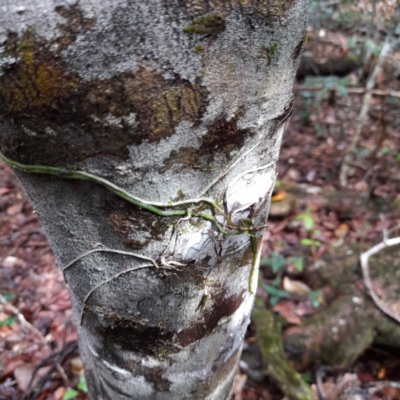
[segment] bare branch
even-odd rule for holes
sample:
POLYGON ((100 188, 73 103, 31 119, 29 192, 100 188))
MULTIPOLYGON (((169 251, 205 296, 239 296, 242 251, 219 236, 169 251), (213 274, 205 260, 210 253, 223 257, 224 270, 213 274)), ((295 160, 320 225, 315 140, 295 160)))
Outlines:
POLYGON ((364 281, 364 282, 369 294, 377 307, 384 313, 399 323, 400 323, 400 317, 389 309, 374 292, 372 286, 369 270, 369 266, 368 262, 369 258, 378 253, 382 250, 388 247, 400 244, 400 237, 396 237, 381 242, 376 245, 360 255, 360 260, 364 281))

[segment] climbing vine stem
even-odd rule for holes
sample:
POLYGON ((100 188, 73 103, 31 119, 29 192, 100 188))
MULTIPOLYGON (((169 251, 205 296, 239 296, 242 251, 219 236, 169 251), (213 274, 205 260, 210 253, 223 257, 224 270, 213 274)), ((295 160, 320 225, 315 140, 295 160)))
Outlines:
POLYGON ((12 160, 0 153, 0 158, 10 167, 28 173, 51 175, 68 179, 84 180, 96 183, 101 185, 121 198, 141 209, 143 209, 163 217, 180 216, 187 216, 198 217, 210 221, 215 225, 219 232, 225 235, 238 235, 246 232, 248 233, 255 228, 251 226, 240 226, 233 222, 229 217, 213 199, 203 197, 175 202, 169 202, 165 203, 148 201, 135 196, 120 187, 105 179, 95 175, 82 171, 65 168, 37 165, 29 165, 20 163, 12 160), (216 217, 207 213, 196 211, 195 204, 207 204, 213 208, 219 215, 223 217, 231 230, 226 230, 217 219, 216 217), (183 206, 189 206, 183 210, 183 206), (181 209, 173 209, 179 207, 181 209))
MULTIPOLYGON (((105 179, 95 175, 82 171, 65 168, 37 165, 30 165, 24 164, 11 160, 0 152, 0 158, 10 167, 28 173, 51 175, 68 179, 83 180, 93 182, 101 185, 121 198, 141 209, 146 210, 162 217, 181 216, 196 217, 211 221, 222 235, 235 235, 246 234, 250 236, 253 257, 248 286, 249 292, 253 294, 252 283, 257 263, 257 255, 258 255, 256 238, 254 232, 262 227, 254 227, 251 220, 241 220, 241 224, 234 223, 230 218, 213 199, 203 197, 175 202, 167 202, 167 203, 147 201, 133 195, 122 188, 105 179), (212 207, 216 213, 223 217, 227 225, 230 230, 226 230, 217 219, 214 215, 203 212, 196 211, 196 204, 202 205, 206 204, 212 207), (187 206, 187 208, 182 209, 183 206, 187 206)), ((107 249, 97 249, 88 252, 74 260, 65 267, 64 270, 70 267, 79 259, 93 252, 100 251, 114 251, 107 249)), ((139 255, 134 256, 153 262, 153 266, 158 267, 155 260, 139 255)), ((87 296, 84 302, 85 303, 94 290, 110 280, 98 285, 91 290, 87 296)), ((110 279, 116 279, 116 275, 110 279)))

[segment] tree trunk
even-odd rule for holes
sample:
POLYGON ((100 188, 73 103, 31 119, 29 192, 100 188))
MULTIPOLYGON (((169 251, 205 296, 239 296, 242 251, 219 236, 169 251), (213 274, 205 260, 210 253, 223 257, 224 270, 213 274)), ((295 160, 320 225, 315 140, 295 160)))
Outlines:
POLYGON ((200 0, 114 0, 110 1, 0 0, 3 9, 0 20, 0 143, 3 160, 15 169, 41 220, 71 293, 81 352, 91 399, 228 399, 241 350, 256 287, 260 247, 276 173, 276 167, 284 121, 290 116, 293 82, 305 35, 308 1, 200 0), (110 248, 131 254, 104 251, 110 248))

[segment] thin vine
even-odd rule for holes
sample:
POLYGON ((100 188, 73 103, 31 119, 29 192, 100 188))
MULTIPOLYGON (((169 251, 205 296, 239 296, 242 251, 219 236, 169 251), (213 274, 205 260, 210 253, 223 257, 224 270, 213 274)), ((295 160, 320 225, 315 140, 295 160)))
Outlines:
POLYGON ((30 165, 19 163, 8 158, 0 152, 0 158, 10 167, 28 173, 32 173, 56 176, 68 179, 83 180, 98 183, 121 198, 132 204, 162 217, 181 216, 189 216, 202 218, 214 223, 219 232, 225 235, 240 235, 254 229, 254 227, 240 226, 233 222, 214 200, 203 197, 175 202, 169 202, 165 203, 159 202, 153 202, 142 199, 131 194, 122 188, 105 179, 95 175, 82 171, 64 168, 38 165, 30 165), (207 204, 223 217, 231 230, 225 230, 214 216, 203 212, 196 212, 195 204, 207 204), (188 204, 188 208, 175 210, 163 210, 163 208, 171 208, 181 207, 188 204))
MULTIPOLYGON (((252 283, 257 261, 257 246, 255 236, 251 233, 261 228, 253 226, 251 220, 242 220, 240 225, 233 222, 230 218, 213 199, 203 197, 175 202, 153 202, 144 200, 131 194, 122 188, 105 179, 95 175, 82 171, 65 168, 37 165, 28 165, 17 162, 10 159, 0 152, 0 158, 10 167, 28 173, 32 173, 55 176, 69 179, 84 180, 100 184, 107 189, 121 198, 141 209, 144 209, 157 215, 162 217, 181 216, 202 218, 213 223, 221 234, 226 235, 234 235, 247 234, 250 238, 253 255, 252 265, 249 277, 248 289, 250 293, 254 294, 252 283), (196 204, 207 204, 210 206, 225 219, 226 223, 230 230, 226 230, 213 215, 196 211, 196 204), (189 205, 186 209, 171 210, 173 208, 185 206, 189 205), (169 210, 162 210, 167 207, 169 210)), ((80 259, 94 252, 114 252, 134 256, 152 262, 152 266, 159 268, 155 260, 151 258, 132 253, 109 249, 96 249, 87 252, 70 262, 63 270, 64 271, 73 265, 80 259)), ((141 267, 123 271, 96 286, 89 292, 84 301, 85 304, 90 295, 100 286, 114 279, 121 274, 143 268, 141 267)), ((171 262, 166 264, 162 263, 164 267, 171 268, 171 262)), ((240 159, 256 147, 258 143, 243 155, 240 159)), ((271 165, 268 165, 258 169, 263 169, 271 165)), ((226 174, 226 170, 218 179, 226 174)), ((207 187, 211 187, 215 182, 207 187)), ((150 265, 143 267, 148 268, 150 265)), ((232 168, 232 164, 228 169, 232 168)))

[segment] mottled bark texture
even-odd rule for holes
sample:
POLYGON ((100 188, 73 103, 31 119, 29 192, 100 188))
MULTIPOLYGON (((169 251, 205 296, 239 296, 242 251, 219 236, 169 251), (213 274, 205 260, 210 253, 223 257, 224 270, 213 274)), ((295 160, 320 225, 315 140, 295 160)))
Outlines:
MULTIPOLYGON (((308 0, 20 0, 0 0, 0 145, 2 154, 23 164, 61 167, 67 170, 81 170, 106 179, 143 200, 164 203, 203 196, 214 199, 228 216, 229 222, 217 208, 202 202, 172 208, 183 211, 182 216, 161 216, 131 204, 96 183, 20 172, 19 176, 45 228, 61 268, 96 245, 137 253, 139 257, 99 252, 86 255, 65 271, 79 333, 79 341, 91 399, 228 399, 253 299, 249 286, 250 271, 256 264, 276 171, 276 165, 284 122, 290 116, 293 81, 305 35, 308 0), (228 231, 242 234, 224 235, 214 222, 218 221, 228 231), (211 218, 198 217, 201 212, 211 218)), ((258 282, 255 272, 250 287, 258 282)))

